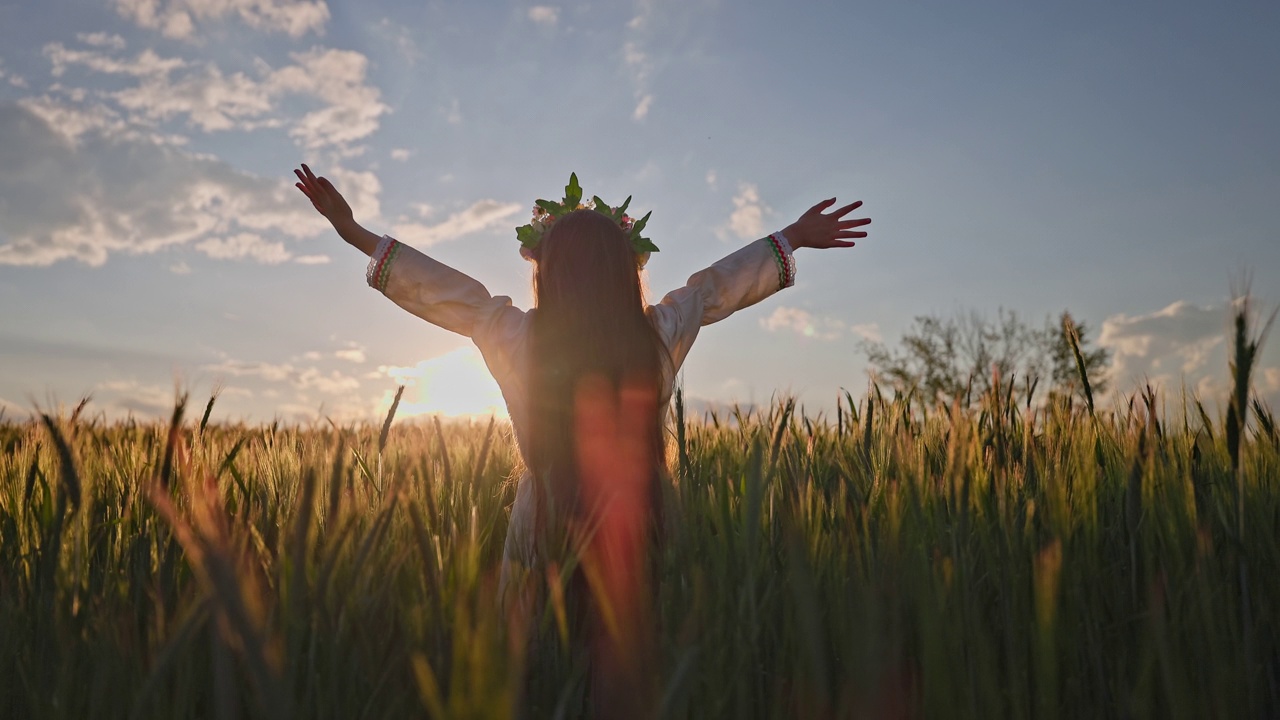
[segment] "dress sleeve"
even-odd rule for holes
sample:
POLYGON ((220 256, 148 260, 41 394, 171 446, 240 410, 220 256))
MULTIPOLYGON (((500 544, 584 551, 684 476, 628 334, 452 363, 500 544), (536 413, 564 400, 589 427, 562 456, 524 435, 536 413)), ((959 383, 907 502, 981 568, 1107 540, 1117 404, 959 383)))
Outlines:
POLYGON ((527 334, 528 313, 513 307, 510 297, 492 296, 480 282, 388 236, 384 236, 371 256, 366 275, 369 285, 409 312, 437 326, 471 338, 480 350, 500 386, 505 386, 515 371, 514 358, 518 357, 527 334))
POLYGON ((755 304, 784 288, 794 284, 795 265, 791 247, 781 232, 751 243, 690 277, 685 286, 669 293, 656 305, 649 308, 650 318, 670 353, 673 369, 680 368, 701 327, 721 320, 739 310, 755 304))

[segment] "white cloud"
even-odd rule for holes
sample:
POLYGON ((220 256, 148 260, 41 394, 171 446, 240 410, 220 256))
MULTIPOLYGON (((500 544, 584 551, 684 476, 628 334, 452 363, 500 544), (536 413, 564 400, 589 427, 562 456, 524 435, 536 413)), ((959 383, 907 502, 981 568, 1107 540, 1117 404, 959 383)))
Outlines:
MULTIPOLYGON (((633 118, 639 122, 646 117, 653 102, 653 96, 649 89, 652 64, 648 54, 637 40, 628 40, 623 47, 623 62, 626 70, 631 79, 636 106, 633 112, 633 118)), ((631 23, 635 23, 641 16, 637 16, 631 23)))
POLYGON ((27 83, 25 79, 9 70, 5 70, 3 58, 0 58, 0 80, 5 80, 15 87, 23 88, 27 87, 27 83))
POLYGON ((782 306, 777 308, 769 317, 760 319, 761 326, 768 330, 775 332, 784 330, 794 332, 804 337, 826 341, 838 339, 844 333, 846 326, 842 321, 833 318, 817 317, 802 309, 782 306))
POLYGON ((290 363, 286 363, 244 362, 231 359, 225 359, 220 362, 203 366, 203 370, 217 374, 239 377, 257 377, 270 382, 279 383, 286 382, 295 389, 301 391, 313 390, 330 395, 341 395, 360 388, 360 381, 337 370, 326 372, 316 367, 299 368, 290 363))
POLYGON ((296 64, 278 70, 271 74, 268 83, 274 89, 311 95, 327 103, 326 107, 309 113, 293 124, 289 134, 299 139, 305 147, 314 148, 329 145, 343 145, 365 137, 379 128, 379 117, 390 109, 380 101, 380 93, 377 88, 365 83, 369 60, 362 54, 352 51, 317 48, 306 52, 291 54, 296 64))
POLYGON ((171 273, 179 275, 186 275, 191 274, 192 270, 190 266, 184 261, 180 261, 171 265, 169 269, 171 273))
POLYGON ((286 380, 295 372, 292 364, 250 363, 225 358, 222 362, 203 366, 202 370, 239 377, 260 377, 266 380, 277 382, 286 380))
POLYGON ((528 13, 528 18, 535 23, 547 26, 553 26, 557 24, 559 13, 559 8, 551 6, 540 5, 529 8, 528 13))
POLYGON ((417 41, 418 34, 412 25, 406 25, 388 18, 384 17, 369 29, 376 35, 375 42, 382 46, 390 46, 396 49, 404 65, 410 68, 414 67, 425 56, 417 41))
POLYGON ((627 22, 627 28, 633 31, 639 31, 644 29, 648 23, 654 8, 654 0, 638 0, 636 3, 636 14, 627 22))
POLYGON ((358 389, 360 385, 359 380, 334 370, 326 374, 316 368, 308 368, 299 372, 292 380, 294 386, 302 390, 311 389, 328 394, 341 394, 358 389))
MULTIPOLYGON (((1115 392, 1126 394, 1145 382, 1163 386, 1168 392, 1177 392, 1184 384, 1206 401, 1224 402, 1230 388, 1228 364, 1229 347, 1227 337, 1230 309, 1227 305, 1200 307, 1184 301, 1178 301, 1158 311, 1144 315, 1115 314, 1103 322, 1098 344, 1112 351, 1111 384, 1115 392)), ((1255 389, 1276 396, 1280 390, 1280 369, 1262 366, 1254 375, 1255 389)), ((1276 356, 1276 348, 1265 348, 1263 361, 1276 356)))
POLYGON ((1195 369, 1206 364, 1208 350, 1222 341, 1226 327, 1226 312, 1224 308, 1198 307, 1180 300, 1159 311, 1145 315, 1130 316, 1119 314, 1106 318, 1097 343, 1110 349, 1113 355, 1112 374, 1122 383, 1140 383, 1144 377, 1166 381, 1172 380, 1185 368, 1195 369))
MULTIPOLYGON (((273 70, 265 61, 257 60, 254 75, 242 72, 226 74, 214 63, 193 64, 179 58, 163 58, 148 48, 131 59, 119 56, 110 45, 85 49, 70 49, 58 42, 44 46, 55 76, 61 76, 74 66, 94 72, 136 78, 135 85, 112 91, 94 92, 94 96, 114 103, 131 122, 149 127, 164 122, 184 120, 188 126, 205 132, 244 131, 267 127, 288 127, 288 134, 306 149, 330 148, 347 157, 362 150, 351 145, 378 130, 381 116, 390 110, 380 99, 380 90, 366 82, 368 59, 359 52, 321 48, 290 54, 293 63, 273 70), (281 111, 282 100, 295 96, 311 107, 298 116, 281 111)), ((74 87, 70 92, 84 95, 84 89, 74 87)), ((121 114, 108 110, 114 118, 121 114)))
POLYGON ((94 392, 95 404, 101 407, 111 417, 133 414, 148 417, 163 417, 172 414, 176 399, 177 391, 173 385, 146 384, 134 379, 103 382, 96 386, 94 392))
POLYGON ((328 264, 332 261, 330 256, 321 254, 303 255, 294 257, 293 262, 304 265, 315 265, 328 264))
MULTIPOLYGON (((760 199, 757 187, 753 184, 740 183, 738 193, 732 200, 735 208, 728 219, 727 229, 740 239, 754 239, 764 236, 764 226, 763 222, 764 214, 771 211, 760 199)), ((721 232, 722 238, 725 233, 721 232)))
MULTIPOLYGON (((315 235, 327 226, 287 182, 244 174, 213 158, 193 155, 126 131, 112 118, 94 120, 91 114, 44 98, 39 101, 0 105, 0 164, 6 171, 0 174, 0 238, 0 265, 47 265, 70 258, 95 266, 103 264, 111 253, 149 253, 171 246, 233 236, 243 232, 270 233, 296 238, 315 235)), ((376 205, 376 199, 362 198, 363 203, 376 205)))
POLYGON ((27 88, 27 82, 23 77, 16 74, 11 71, 5 69, 3 65, 3 59, 0 59, 0 80, 5 80, 14 87, 27 88))
POLYGON ((102 32, 96 32, 94 33, 77 33, 76 37, 83 43, 89 45, 97 47, 105 47, 120 51, 126 47, 126 41, 119 35, 102 32))
POLYGON ((6 130, 14 132, 17 125, 35 121, 43 124, 69 146, 76 147, 83 136, 92 133, 120 138, 130 134, 130 129, 117 112, 103 105, 74 105, 47 96, 26 98, 18 102, 18 106, 33 117, 27 120, 8 116, 2 121, 10 123, 10 127, 0 126, 0 133, 6 130))
POLYGON ((638 101, 633 113, 633 118, 638 121, 644 120, 648 114, 654 98, 651 93, 645 93, 638 101))
POLYGON ((394 160, 402 162, 406 161, 411 157, 412 153, 411 149, 401 148, 395 148, 390 153, 390 157, 394 160))
POLYGON ((460 110, 460 103, 458 98, 453 98, 449 108, 446 113, 446 118, 447 122, 453 125, 458 125, 462 123, 463 119, 460 110))
POLYGON ((30 409, 0 397, 0 419, 7 421, 22 421, 30 418, 31 414, 30 409))
POLYGON ((254 129, 258 127, 278 125, 280 120, 265 116, 274 108, 270 88, 242 73, 226 76, 215 66, 207 65, 174 81, 167 73, 154 73, 144 78, 139 85, 112 93, 111 98, 130 113, 133 119, 150 123, 185 117, 188 124, 205 132, 254 129))
POLYGON ((167 37, 186 39, 192 37, 196 23, 221 20, 224 16, 233 15, 252 28, 268 31, 283 32, 293 37, 299 37, 310 32, 321 33, 329 17, 327 5, 321 0, 116 0, 117 12, 145 28, 159 30, 167 37))
POLYGON ((260 236, 253 233, 241 233, 225 238, 211 238, 195 244, 196 249, 212 258, 228 260, 237 260, 252 259, 264 264, 278 264, 289 260, 292 256, 281 242, 266 241, 260 236))
POLYGON ((714 190, 717 185, 717 173, 713 168, 712 170, 708 170, 705 179, 707 185, 714 190))
POLYGON ((362 363, 366 361, 365 351, 363 347, 355 343, 348 343, 347 347, 339 350, 335 351, 334 356, 339 359, 345 360, 349 362, 362 363))
MULTIPOLYGON (((97 50, 69 49, 61 43, 54 42, 43 46, 43 53, 51 62, 51 74, 55 77, 62 77, 71 66, 80 66, 99 73, 139 77, 164 76, 187 65, 186 61, 179 58, 163 58, 150 49, 142 51, 131 60, 122 59, 97 50)), ((122 49, 112 46, 105 46, 114 49, 122 49)))
POLYGON ((870 342, 882 342, 883 338, 881 330, 876 322, 851 325, 849 329, 852 333, 870 342))
POLYGON ((420 223, 400 223, 393 226, 393 234, 398 239, 420 248, 455 239, 501 225, 523 208, 522 204, 502 203, 496 200, 487 199, 479 201, 462 211, 451 215, 441 222, 434 225, 427 225, 420 223))

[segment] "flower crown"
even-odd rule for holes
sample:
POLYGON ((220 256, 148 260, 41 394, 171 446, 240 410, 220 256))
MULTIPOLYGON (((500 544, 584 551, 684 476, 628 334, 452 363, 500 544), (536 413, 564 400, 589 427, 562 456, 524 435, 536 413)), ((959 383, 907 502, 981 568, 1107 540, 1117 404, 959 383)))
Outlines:
POLYGON ((630 195, 620 207, 611 207, 597 196, 582 204, 583 193, 575 173, 571 173, 569 183, 565 188, 565 196, 562 202, 557 202, 539 199, 534 203, 532 223, 516 228, 517 238, 521 244, 520 254, 528 260, 532 260, 534 250, 557 219, 578 209, 592 209, 608 217, 620 226, 628 235, 631 246, 637 257, 637 265, 644 267, 651 253, 660 251, 648 238, 643 237, 641 233, 652 212, 637 220, 626 214, 631 199, 630 195))

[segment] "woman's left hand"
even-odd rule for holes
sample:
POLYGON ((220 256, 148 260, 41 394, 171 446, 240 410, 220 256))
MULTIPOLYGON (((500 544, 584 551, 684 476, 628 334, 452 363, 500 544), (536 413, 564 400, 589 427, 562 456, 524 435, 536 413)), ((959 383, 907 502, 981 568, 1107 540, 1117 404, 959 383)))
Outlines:
POLYGON ((829 213, 822 212, 836 203, 836 199, 832 198, 818 203, 807 211, 796 221, 782 231, 790 245, 795 249, 806 247, 822 249, 841 247, 852 247, 856 244, 850 239, 867 237, 868 232, 852 230, 867 225, 871 222, 870 218, 844 219, 846 215, 862 206, 862 201, 857 201, 829 213))
POLYGON ((307 196, 316 210, 337 227, 344 223, 350 223, 353 219, 353 213, 348 203, 327 178, 315 176, 306 164, 302 164, 300 169, 293 170, 300 181, 294 184, 307 196))

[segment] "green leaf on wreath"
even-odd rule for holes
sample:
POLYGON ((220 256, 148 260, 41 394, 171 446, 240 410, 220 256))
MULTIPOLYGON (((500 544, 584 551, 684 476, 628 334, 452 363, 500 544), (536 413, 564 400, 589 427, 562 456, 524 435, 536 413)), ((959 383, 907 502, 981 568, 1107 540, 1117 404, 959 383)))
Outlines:
POLYGON ((648 220, 652 213, 652 210, 642 218, 636 221, 632 228, 632 233, 637 236, 644 228, 648 220))
POLYGON ((564 215, 567 211, 565 207, 558 203, 551 201, 540 199, 535 202, 535 204, 545 210, 554 218, 558 218, 564 215))
POLYGON ((592 201, 594 204, 594 209, 598 212, 616 221, 617 221, 609 205, 602 200, 599 196, 593 196, 592 201))
POLYGON ((659 248, 648 238, 640 237, 633 241, 633 249, 639 253, 642 252, 659 252, 659 248))
POLYGON ((565 187, 565 199, 564 204, 569 211, 575 209, 580 202, 582 197, 582 189, 579 184, 575 173, 571 173, 569 184, 565 187))
POLYGON ((523 246, 531 249, 536 246, 540 239, 539 233, 529 224, 516 228, 517 238, 523 246))

